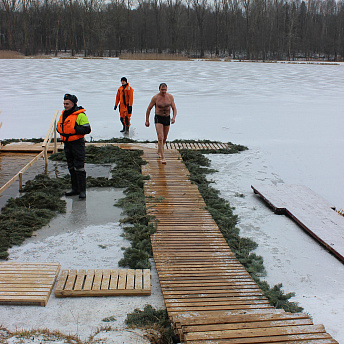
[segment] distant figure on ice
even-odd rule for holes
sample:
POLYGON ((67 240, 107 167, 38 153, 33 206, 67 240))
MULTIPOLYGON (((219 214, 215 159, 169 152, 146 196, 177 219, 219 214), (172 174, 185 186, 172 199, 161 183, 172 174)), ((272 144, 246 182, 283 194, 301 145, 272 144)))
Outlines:
POLYGON ((129 134, 130 121, 132 112, 133 98, 133 93, 134 91, 132 87, 130 87, 126 77, 122 77, 121 80, 122 86, 118 89, 116 97, 115 105, 114 106, 114 110, 116 110, 118 105, 119 105, 120 116, 120 120, 123 126, 122 130, 119 132, 124 132, 125 134, 129 134))
POLYGON ((85 113, 86 110, 81 106, 77 106, 78 99, 75 95, 65 94, 64 97, 64 110, 63 110, 57 125, 57 131, 61 134, 61 139, 64 143, 64 150, 67 161, 67 164, 71 178, 72 190, 64 194, 67 196, 79 195, 80 199, 86 199, 86 172, 84 167, 85 157, 85 143, 84 136, 92 131, 85 113))
POLYGON ((164 156, 164 145, 166 142, 170 126, 170 123, 174 124, 177 113, 177 109, 174 100, 173 96, 167 92, 167 86, 164 82, 159 85, 159 94, 154 95, 147 109, 146 114, 146 120, 145 124, 147 128, 150 125, 149 118, 151 110, 155 105, 155 125, 158 138, 158 155, 161 160, 162 164, 166 164, 166 160, 164 156), (170 111, 172 107, 173 115, 170 119, 170 111))

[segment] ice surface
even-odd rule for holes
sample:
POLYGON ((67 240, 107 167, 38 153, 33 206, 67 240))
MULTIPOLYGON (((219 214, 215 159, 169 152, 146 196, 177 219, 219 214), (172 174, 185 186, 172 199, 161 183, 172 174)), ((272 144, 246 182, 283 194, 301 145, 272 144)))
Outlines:
POLYGON ((344 343, 343 315, 344 311, 344 266, 287 218, 273 214, 253 193, 249 185, 256 183, 284 183, 305 185, 322 196, 337 208, 344 208, 344 161, 343 157, 344 64, 302 64, 192 61, 130 61, 114 59, 95 60, 87 59, 70 59, 26 60, 0 60, 0 119, 3 123, 0 133, 0 138, 21 138, 44 137, 55 110, 61 111, 64 93, 74 93, 79 97, 79 105, 84 105, 92 127, 91 138, 96 139, 120 137, 119 113, 113 110, 115 96, 122 76, 126 76, 130 84, 135 89, 132 120, 131 137, 138 140, 156 140, 155 126, 145 127, 145 112, 152 96, 158 92, 158 84, 166 82, 170 93, 174 95, 178 112, 176 123, 171 126, 169 139, 206 139, 237 143, 248 146, 250 150, 237 155, 212 157, 213 167, 218 169, 219 173, 213 176, 221 193, 235 207, 240 219, 239 227, 244 235, 253 237, 260 245, 256 252, 263 255, 268 273, 267 278, 270 284, 282 282, 286 291, 296 291, 296 299, 313 318, 315 323, 323 323, 330 334, 340 342, 344 343), (246 197, 236 197, 241 193, 246 197))
POLYGON ((3 123, 0 133, 0 138, 21 138, 44 137, 55 110, 61 111, 63 95, 68 92, 78 95, 80 105, 84 106, 92 126, 92 133, 87 137, 95 139, 120 137, 119 113, 113 110, 115 95, 122 76, 126 76, 134 91, 134 100, 131 137, 140 140, 152 140, 156 138, 154 126, 144 127, 145 111, 152 96, 157 93, 160 82, 166 82, 170 93, 174 95, 178 111, 176 124, 171 127, 169 139, 207 139, 238 143, 256 149, 264 154, 269 168, 287 183, 304 184, 321 195, 338 208, 344 208, 344 164, 343 153, 344 65, 226 62, 192 61, 132 61, 113 59, 94 60, 90 59, 57 59, 39 60, 25 59, 21 60, 0 60, 0 119, 3 123))

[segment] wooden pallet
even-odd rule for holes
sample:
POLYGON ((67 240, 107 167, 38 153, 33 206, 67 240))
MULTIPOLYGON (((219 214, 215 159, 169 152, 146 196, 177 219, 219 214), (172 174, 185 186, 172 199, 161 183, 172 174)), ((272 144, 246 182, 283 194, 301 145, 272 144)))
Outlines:
POLYGON ((151 295, 151 277, 149 269, 130 269, 100 270, 63 270, 57 283, 55 290, 55 297, 72 297, 95 296, 144 295, 151 295))
POLYGON ((332 205, 310 189, 302 185, 278 184, 280 185, 265 185, 251 186, 254 192, 260 196, 273 210, 275 213, 287 215, 316 240, 325 247, 335 256, 344 263, 344 217, 340 215, 332 209, 332 205))
POLYGON ((60 270, 60 264, 56 263, 32 263, 10 262, 0 262, 0 304, 25 304, 46 306, 56 279, 60 270))
POLYGON ((271 306, 259 288, 237 259, 229 248, 219 229, 207 210, 204 202, 196 187, 188 180, 188 172, 178 152, 172 149, 165 151, 167 165, 162 165, 155 151, 145 149, 143 157, 148 163, 142 167, 142 172, 152 178, 145 182, 144 188, 146 199, 147 213, 155 216, 156 233, 151 236, 153 254, 166 307, 170 318, 183 343, 271 343, 275 342, 294 343, 301 341, 309 343, 336 343, 321 325, 313 325, 308 315, 293 316, 281 310, 277 310, 271 306))

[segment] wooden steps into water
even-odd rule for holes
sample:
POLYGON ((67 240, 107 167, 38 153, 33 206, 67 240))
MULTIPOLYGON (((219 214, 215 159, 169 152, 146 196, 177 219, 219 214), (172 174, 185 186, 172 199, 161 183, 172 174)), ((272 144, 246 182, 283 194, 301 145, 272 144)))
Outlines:
POLYGON ((88 269, 90 270, 81 269, 79 270, 63 270, 60 276, 55 289, 55 297, 83 297, 88 296, 92 297, 99 296, 113 296, 128 295, 132 296, 139 295, 151 295, 151 277, 149 269, 102 269, 88 269))
POLYGON ((323 325, 314 325, 307 314, 290 314, 272 307, 262 292, 231 251, 216 224, 207 210, 204 202, 196 187, 188 179, 189 174, 178 152, 174 149, 166 150, 165 155, 168 164, 163 165, 154 150, 144 149, 143 159, 149 163, 141 167, 143 174, 151 176, 150 180, 145 181, 144 190, 146 198, 147 214, 155 216, 156 233, 151 236, 153 254, 166 307, 170 318, 183 343, 193 344, 234 343, 309 343, 317 344, 337 343, 325 330, 323 325))
POLYGON ((0 262, 0 304, 22 304, 46 306, 60 269, 60 263, 36 263, 14 262, 0 262))
POLYGON ((302 185, 279 184, 277 185, 265 185, 251 186, 255 194, 259 195, 273 210, 275 213, 287 215, 303 229, 341 261, 344 262, 344 217, 333 210, 333 206, 327 201, 307 187, 302 185))

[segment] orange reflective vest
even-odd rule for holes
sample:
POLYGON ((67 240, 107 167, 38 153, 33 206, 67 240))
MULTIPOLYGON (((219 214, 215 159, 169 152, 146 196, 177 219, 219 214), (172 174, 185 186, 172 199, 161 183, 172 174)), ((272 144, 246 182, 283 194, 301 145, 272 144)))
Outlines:
POLYGON ((67 116, 65 120, 63 122, 63 114, 65 110, 63 110, 58 123, 57 126, 57 130, 60 134, 61 136, 61 140, 65 142, 68 141, 74 141, 84 137, 84 135, 82 135, 76 134, 75 130, 75 126, 77 118, 79 114, 85 112, 85 109, 80 109, 67 116))

